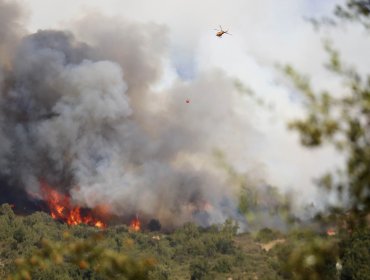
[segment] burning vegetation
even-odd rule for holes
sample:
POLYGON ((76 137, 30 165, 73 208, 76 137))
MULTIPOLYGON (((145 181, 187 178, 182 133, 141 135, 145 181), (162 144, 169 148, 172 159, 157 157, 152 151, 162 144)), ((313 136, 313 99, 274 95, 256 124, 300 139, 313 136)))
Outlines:
MULTIPOLYGON (((106 206, 97 206, 92 209, 86 208, 73 204, 70 196, 59 192, 53 188, 45 181, 41 179, 40 184, 41 197, 48 207, 49 213, 52 218, 63 222, 71 226, 74 226, 84 224, 102 229, 107 228, 107 220, 112 217, 112 215, 106 206)), ((130 221, 129 226, 130 230, 136 232, 140 231, 142 229, 142 225, 138 215, 137 215, 130 221)), ((159 221, 153 220, 150 222, 157 221, 158 225, 154 225, 155 229, 159 230, 160 226, 159 221)), ((152 229, 151 224, 149 222, 149 228, 152 229)))
POLYGON ((94 216, 100 211, 98 207, 91 210, 82 209, 81 207, 72 204, 69 196, 60 193, 52 188, 43 180, 41 183, 41 190, 43 198, 46 202, 49 208, 51 215, 53 219, 60 220, 70 225, 74 225, 85 224, 96 227, 101 228, 105 228, 107 224, 94 216))
POLYGON ((136 215, 136 217, 132 220, 130 224, 130 228, 134 231, 140 231, 141 227, 141 223, 138 217, 138 215, 136 215))

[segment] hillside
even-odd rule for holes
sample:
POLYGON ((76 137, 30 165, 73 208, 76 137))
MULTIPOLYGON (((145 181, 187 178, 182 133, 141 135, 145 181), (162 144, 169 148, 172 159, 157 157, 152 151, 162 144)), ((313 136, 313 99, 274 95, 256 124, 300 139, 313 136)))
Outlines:
POLYGON ((230 220, 221 226, 215 226, 205 229, 200 228, 193 224, 189 223, 171 233, 153 232, 135 232, 125 225, 112 226, 102 230, 85 225, 69 226, 54 220, 47 213, 37 212, 28 216, 16 216, 9 205, 5 204, 0 207, 0 275, 2 279, 18 271, 26 280, 28 274, 34 279, 126 279, 120 273, 119 269, 112 275, 95 271, 100 262, 106 261, 102 256, 91 257, 89 250, 108 250, 118 258, 125 256, 131 258, 133 262, 151 260, 153 266, 143 267, 143 279, 281 279, 274 268, 272 257, 263 250, 259 244, 250 234, 236 235, 236 227, 230 220))
POLYGON ((0 279, 38 279, 43 280, 94 279, 98 280, 113 279, 165 279, 226 279, 230 280, 259 279, 267 280, 280 279, 370 279, 370 230, 368 226, 360 227, 353 231, 340 229, 332 234, 318 233, 306 228, 294 228, 285 234, 265 227, 258 232, 237 234, 237 225, 231 220, 227 220, 224 224, 203 228, 189 222, 171 232, 142 230, 138 231, 125 225, 116 225, 102 229, 85 225, 70 226, 64 223, 54 220, 45 212, 36 212, 27 216, 16 215, 9 204, 2 204, 0 208, 0 279))

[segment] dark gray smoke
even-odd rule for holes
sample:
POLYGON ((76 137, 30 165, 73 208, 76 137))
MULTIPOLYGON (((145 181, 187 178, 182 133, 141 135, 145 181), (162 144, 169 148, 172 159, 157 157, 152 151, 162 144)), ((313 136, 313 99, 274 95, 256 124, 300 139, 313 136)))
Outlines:
MULTIPOLYGON (((3 68, 9 66, 11 58, 14 54, 13 51, 19 39, 25 32, 25 31, 22 25, 22 20, 24 16, 24 12, 18 7, 16 3, 8 1, 0 1, 0 56, 0 60, 2 64, 3 68)), ((0 72, 0 83, 2 76, 0 72)))
POLYGON ((74 201, 82 206, 93 207, 99 204, 109 205, 115 214, 124 216, 136 214, 159 219, 164 226, 175 226, 186 221, 196 221, 203 225, 221 222, 228 217, 241 218, 237 211, 239 190, 229 183, 225 174, 213 164, 212 151, 216 147, 226 152, 231 160, 239 157, 251 141, 259 141, 245 136, 253 129, 245 118, 241 118, 235 110, 239 95, 232 80, 217 71, 203 74, 192 82, 177 82, 169 89, 160 92, 153 90, 153 85, 160 80, 167 51, 166 27, 154 24, 138 24, 115 19, 108 19, 98 15, 90 15, 78 22, 74 32, 47 30, 21 36, 17 16, 21 14, 15 6, 0 1, 0 33, 1 37, 0 102, 0 170, 2 178, 7 178, 11 185, 20 186, 30 194, 39 193, 40 180, 45 180, 53 187, 71 195, 74 201), (192 101, 188 104, 184 102, 188 98, 192 101))

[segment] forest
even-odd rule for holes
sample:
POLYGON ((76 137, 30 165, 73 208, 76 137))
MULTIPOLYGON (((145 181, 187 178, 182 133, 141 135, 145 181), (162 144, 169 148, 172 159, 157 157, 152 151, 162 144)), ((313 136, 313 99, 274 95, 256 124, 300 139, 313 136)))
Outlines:
MULTIPOLYGON (((25 78, 33 68, 22 70, 17 63, 4 71, 5 82, 0 78, 0 93, 7 92, 1 104, 4 113, 0 117, 10 123, 0 127, 14 143, 31 145, 30 151, 13 146, 13 155, 0 154, 0 168, 9 157, 10 166, 0 172, 1 191, 0 220, 0 279, 16 280, 119 279, 149 279, 153 280, 178 279, 200 280, 204 279, 251 280, 287 279, 308 280, 332 279, 351 280, 370 280, 370 73, 365 74, 352 66, 340 52, 330 39, 322 41, 328 60, 317 62, 339 81, 340 88, 319 90, 311 82, 311 78, 294 65, 281 63, 275 67, 296 94, 304 109, 304 115, 285 124, 292 132, 296 133, 304 147, 311 150, 330 146, 343 159, 344 165, 332 172, 328 171, 315 181, 323 196, 336 198, 305 220, 295 213, 291 197, 283 195, 278 188, 267 185, 257 187, 255 183, 230 164, 222 149, 213 149, 212 158, 221 172, 227 174, 226 186, 236 186, 238 197, 236 211, 231 210, 230 190, 220 185, 212 170, 202 177, 194 166, 177 169, 177 149, 192 150, 198 148, 182 139, 192 136, 196 129, 182 127, 178 146, 168 144, 149 146, 145 130, 141 131, 136 123, 146 122, 156 124, 156 120, 143 115, 132 117, 126 98, 116 97, 123 109, 116 118, 102 110, 99 118, 88 110, 86 116, 80 115, 80 107, 67 106, 82 101, 82 97, 66 99, 45 114, 28 109, 39 101, 48 103, 52 101, 37 97, 31 105, 22 103, 23 85, 34 86, 38 77, 25 78), (147 185, 154 184, 170 206, 160 208, 150 220, 147 215, 141 223, 138 216, 129 224, 124 222, 104 223, 92 217, 81 216, 80 209, 71 207, 70 198, 51 189, 41 175, 68 194, 85 199, 90 196, 72 185, 78 178, 90 183, 89 179, 96 179, 91 189, 100 191, 101 198, 106 195, 104 187, 99 186, 105 177, 99 177, 101 170, 118 178, 119 184, 135 177, 143 180, 133 180, 143 187, 144 198, 138 200, 142 208, 152 210, 155 204, 147 185), (21 193, 11 189, 12 181, 21 186, 29 177, 23 174, 37 174, 45 197, 28 192, 27 202, 43 200, 45 205, 34 211, 17 211, 18 201, 4 201, 7 196, 14 198, 21 193), (80 128, 87 133, 76 138, 81 140, 81 150, 74 151, 60 134, 52 134, 49 144, 42 133, 54 126, 63 129, 75 121, 66 118, 71 115, 83 118, 80 128), (211 213, 230 213, 230 217, 222 223, 207 223, 211 213), (134 176, 125 177, 118 168, 111 169, 107 159, 125 166, 134 176), (196 221, 180 223, 175 219, 186 220, 190 208, 196 215, 196 221), (95 140, 101 125, 107 133, 107 139, 95 140), (101 143, 108 146, 102 154, 94 154, 101 143), (278 226, 265 226, 270 217, 278 226), (200 186, 212 183, 216 191, 200 186), (125 117, 129 119, 127 128, 120 123, 125 117), (121 144, 121 137, 125 137, 129 144, 121 144), (116 156, 116 151, 122 152, 122 159, 116 156), (150 147, 147 151, 141 146, 146 144, 150 147), (53 141, 60 138, 62 145, 53 141), (118 145, 113 139, 118 135, 118 145), (17 89, 21 97, 15 97, 17 89), (132 142, 131 135, 138 136, 132 142), (162 158, 153 164, 157 156, 162 158), (207 203, 213 199, 215 204, 207 203)), ((87 62, 77 57, 82 53, 88 57, 98 56, 86 45, 72 42, 70 35, 64 35, 60 48, 67 49, 65 57, 82 64, 70 74, 70 64, 58 76, 57 85, 67 88, 66 92, 78 92, 80 80, 73 75, 97 73, 104 76, 101 80, 122 75, 117 65, 104 62, 87 62)), ((338 29, 341 24, 361 26, 364 37, 370 34, 370 1, 348 0, 336 7, 331 17, 308 19, 314 28, 338 29)), ((61 34, 48 32, 35 34, 22 41, 19 53, 24 56, 33 44, 48 44, 61 34)), ((247 84, 233 80, 233 89, 256 101, 247 84)), ((114 84, 112 96, 125 87, 119 80, 111 79, 103 93, 114 84)), ((50 90, 48 81, 35 89, 38 93, 50 90)), ((92 213, 103 215, 98 203, 93 201, 92 213)), ((128 85, 141 93, 149 89, 133 83, 128 85)), ((171 119, 166 125, 178 133, 176 120, 171 119)), ((129 197, 136 197, 136 190, 124 199, 128 208, 132 206, 129 197)), ((48 45, 41 58, 49 57, 51 51, 48 45)), ((256 100, 260 110, 266 110, 261 100, 256 100)), ((163 130, 159 132, 164 140, 169 135, 163 130)), ((136 106, 143 106, 139 95, 136 106)), ((186 106, 192 106, 190 99, 186 99, 186 106)), ((160 124, 169 118, 159 118, 160 124)), ((54 69, 64 68, 55 63, 54 69)), ((44 67, 38 61, 35 67, 44 67)), ((2 51, 0 42, 0 60, 2 51)))
POLYGON ((299 227, 287 233, 265 228, 253 233, 237 233, 238 224, 228 219, 224 224, 203 228, 189 222, 172 232, 153 231, 149 229, 138 231, 126 225, 119 225, 101 229, 85 225, 72 226, 53 220, 47 213, 39 212, 24 217, 15 215, 10 205, 2 204, 0 214, 0 236, 1 240, 0 255, 0 274, 2 279, 339 279, 340 274, 343 279, 369 279, 370 271, 369 265, 370 229, 357 229, 349 235, 344 229, 332 236, 326 231, 317 232, 309 228, 299 227))

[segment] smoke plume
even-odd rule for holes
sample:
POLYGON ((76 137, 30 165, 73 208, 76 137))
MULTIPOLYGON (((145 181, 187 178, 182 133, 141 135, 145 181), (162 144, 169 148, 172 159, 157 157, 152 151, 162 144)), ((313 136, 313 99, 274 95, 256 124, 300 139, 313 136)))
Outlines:
MULTIPOLYGON (((250 144, 258 141, 258 137, 248 119, 236 111, 241 99, 232 79, 217 71, 200 74, 198 78, 189 82, 177 81, 169 88, 160 91, 153 88, 163 73, 163 63, 167 55, 167 30, 165 26, 130 22, 120 19, 107 18, 97 14, 91 14, 81 19, 71 31, 41 30, 33 34, 22 34, 19 16, 23 13, 16 7, 0 0, 0 57, 1 61, 0 76, 0 176, 8 181, 1 188, 19 188, 31 195, 40 193, 40 180, 44 180, 56 189, 71 196, 74 202, 85 207, 92 207, 103 204, 108 205, 113 213, 123 216, 138 214, 159 219, 164 226, 175 226, 187 221, 195 221, 203 225, 222 222, 228 217, 242 219, 237 208, 239 190, 214 163, 211 152, 216 148, 223 150, 230 160, 236 160, 246 153, 250 144)), ((251 164, 255 161, 248 157, 247 162, 251 164)))

